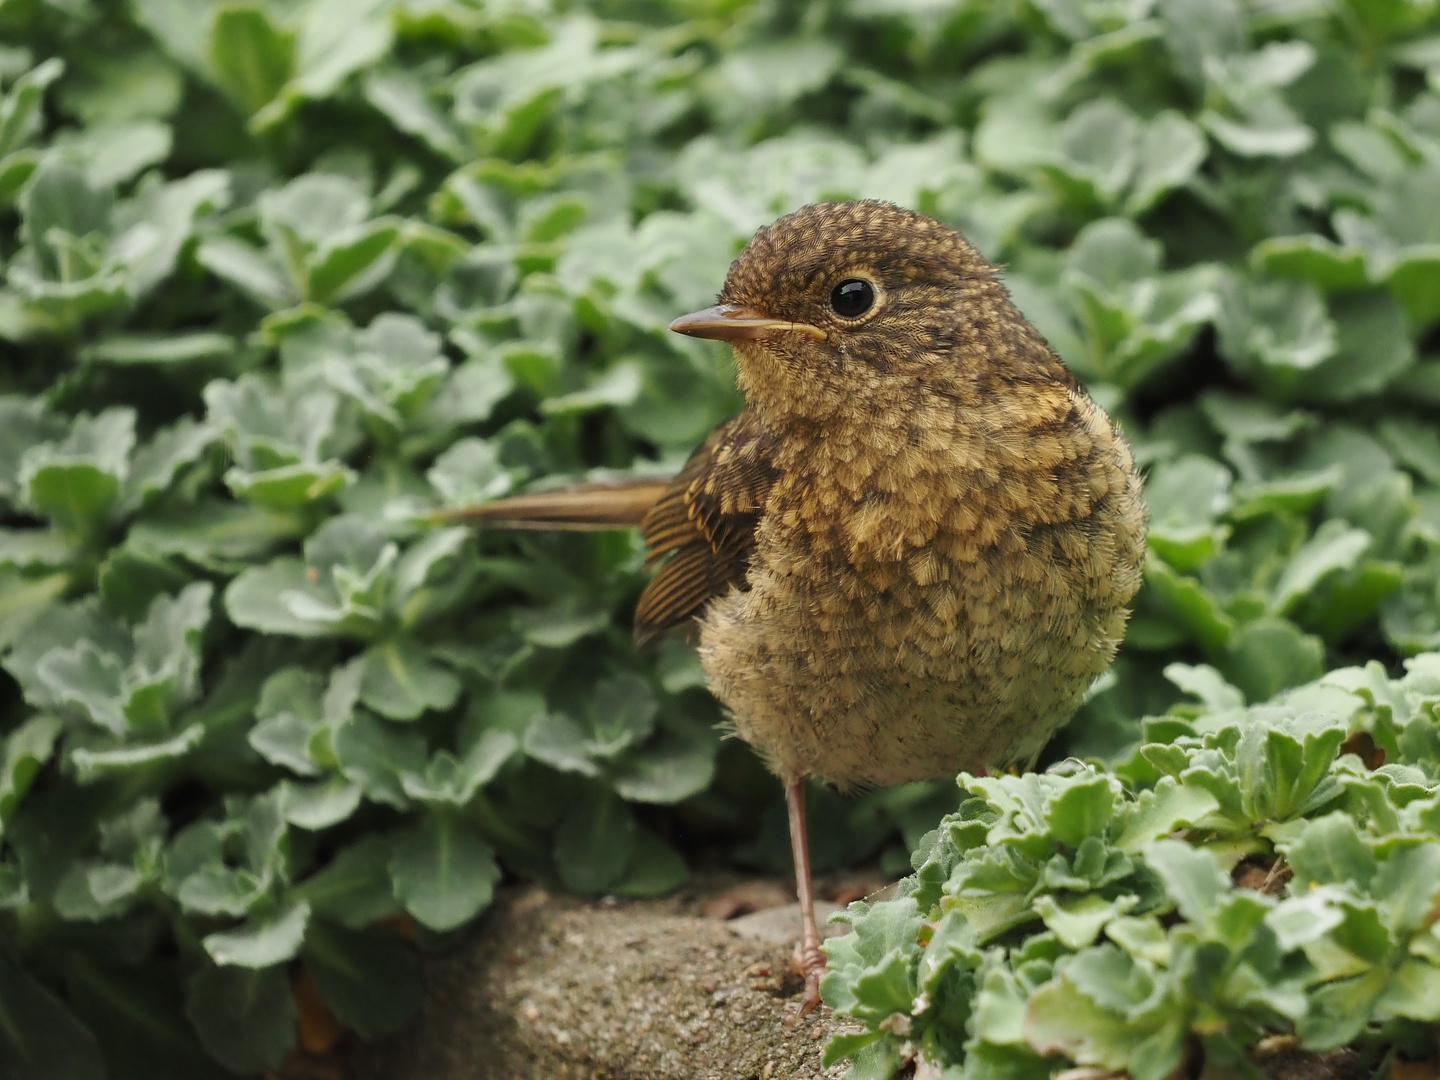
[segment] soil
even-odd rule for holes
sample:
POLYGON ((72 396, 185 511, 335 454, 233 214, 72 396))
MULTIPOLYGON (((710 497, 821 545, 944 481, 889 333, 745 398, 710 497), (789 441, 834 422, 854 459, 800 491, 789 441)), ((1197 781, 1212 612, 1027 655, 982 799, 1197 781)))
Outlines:
POLYGON ((791 1027, 783 1023, 786 1006, 802 987, 791 963, 791 945, 798 934, 799 906, 767 906, 788 898, 778 884, 709 881, 671 898, 644 902, 587 901, 526 886, 503 891, 473 937, 456 953, 427 961, 422 1015, 397 1036, 350 1050, 348 1072, 357 1080, 814 1080, 839 1078, 844 1064, 822 1071, 819 1060, 829 1034, 853 1029, 821 1008, 791 1027))

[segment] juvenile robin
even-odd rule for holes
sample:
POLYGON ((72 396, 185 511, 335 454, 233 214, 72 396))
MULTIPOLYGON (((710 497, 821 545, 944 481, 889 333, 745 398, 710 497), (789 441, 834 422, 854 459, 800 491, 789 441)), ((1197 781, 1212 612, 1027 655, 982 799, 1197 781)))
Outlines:
POLYGON ((895 205, 869 200, 807 206, 760 230, 732 265, 716 306, 675 319, 672 331, 731 343, 747 407, 714 430, 674 480, 582 487, 503 500, 457 514, 517 528, 640 527, 658 571, 641 595, 634 636, 642 646, 673 626, 698 621, 700 660, 738 735, 754 747, 784 784, 803 925, 798 956, 807 980, 797 1016, 816 1006, 825 961, 813 912, 804 803, 806 777, 851 790, 1016 765, 1027 767, 1114 656, 1140 579, 1146 523, 1140 484, 1126 441, 1013 304, 993 267, 953 228, 895 205))

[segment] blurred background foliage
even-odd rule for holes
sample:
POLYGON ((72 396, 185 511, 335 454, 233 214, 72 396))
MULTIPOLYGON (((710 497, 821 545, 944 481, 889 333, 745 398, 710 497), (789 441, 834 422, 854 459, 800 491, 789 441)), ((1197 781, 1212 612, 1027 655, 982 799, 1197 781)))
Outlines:
MULTIPOLYGON (((1153 527, 1146 582, 1122 657, 1048 756, 1119 759, 1181 694, 1165 666, 1208 664, 1252 703, 1354 661, 1398 662, 1440 640, 1440 20, 1427 0, 601 0, 586 3, 456 0, 0 0, 0 1015, 0 1056, 18 1077, 191 1077, 256 1072, 281 1060, 295 1040, 294 983, 364 1036, 401 1024, 419 995, 414 951, 389 928, 399 919, 433 945, 483 911, 506 874, 593 894, 648 895, 674 888, 701 859, 784 873, 789 859, 777 789, 746 748, 717 734, 720 713, 684 640, 637 656, 627 621, 645 576, 636 535, 516 535, 424 527, 421 514, 567 478, 671 470, 738 402, 725 349, 665 333, 672 316, 708 304, 753 229, 807 201, 887 197, 955 224, 1006 271, 1015 299, 1127 432, 1146 471, 1153 527)), ((892 872, 960 794, 947 782, 812 802, 817 867, 878 859, 892 872)))

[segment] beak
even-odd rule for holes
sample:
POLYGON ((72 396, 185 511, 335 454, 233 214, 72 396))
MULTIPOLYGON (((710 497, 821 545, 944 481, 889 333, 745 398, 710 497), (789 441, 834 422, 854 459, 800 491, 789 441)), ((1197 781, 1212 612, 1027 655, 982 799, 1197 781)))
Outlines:
POLYGON ((820 339, 827 338, 826 332, 813 325, 773 318, 753 308, 734 304, 721 304, 716 306, 685 315, 673 321, 668 328, 672 331, 696 337, 729 341, 767 339, 783 333, 797 332, 820 339))

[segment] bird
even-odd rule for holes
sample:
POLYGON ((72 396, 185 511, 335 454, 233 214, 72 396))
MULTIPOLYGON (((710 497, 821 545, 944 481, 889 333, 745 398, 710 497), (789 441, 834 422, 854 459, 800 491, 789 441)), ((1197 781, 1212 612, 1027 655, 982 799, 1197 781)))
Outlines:
POLYGON ((1125 437, 1012 302, 998 271, 952 226, 889 202, 857 200, 807 205, 758 230, 730 267, 715 305, 674 319, 670 331, 730 343, 745 406, 706 437, 677 475, 517 495, 446 515, 510 528, 640 528, 655 572, 638 600, 633 633, 640 646, 683 624, 698 628, 698 658, 735 734, 756 750, 784 786, 802 926, 795 960, 806 980, 791 1021, 818 1006, 825 960, 814 912, 805 805, 806 782, 812 778, 846 791, 1004 768, 1028 768, 1115 657, 1142 574, 1146 526, 1141 480, 1125 437))

